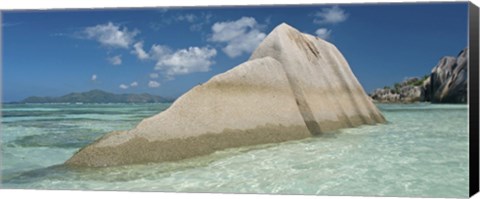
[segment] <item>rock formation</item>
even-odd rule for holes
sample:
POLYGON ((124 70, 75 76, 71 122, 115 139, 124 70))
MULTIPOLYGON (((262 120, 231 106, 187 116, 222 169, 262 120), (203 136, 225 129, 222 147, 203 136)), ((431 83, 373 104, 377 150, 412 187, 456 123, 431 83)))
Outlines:
POLYGON ((109 133, 92 144, 82 149, 66 162, 67 165, 86 166, 104 166, 171 161, 207 154, 226 148, 268 143, 273 143, 303 138, 342 128, 353 127, 365 124, 385 123, 385 119, 368 97, 350 69, 348 63, 335 46, 316 37, 302 33, 286 24, 280 24, 269 34, 254 52, 249 60, 224 73, 215 76, 205 83, 195 87, 176 100, 167 110, 142 121, 132 130, 109 133))
POLYGON ((429 80, 425 84, 425 89, 427 94, 427 99, 433 103, 465 103, 467 102, 468 66, 467 68, 468 58, 468 48, 462 50, 456 58, 448 56, 442 58, 436 66, 432 70, 429 80))
POLYGON ((411 77, 413 78, 408 78, 401 83, 395 84, 393 88, 387 87, 375 90, 371 95, 372 99, 377 102, 384 103, 408 103, 420 101, 425 101, 425 91, 422 86, 424 82, 427 77, 422 78, 416 77, 411 77))
POLYGON ((377 89, 370 95, 374 101, 382 103, 399 103, 424 102, 426 101, 434 103, 467 103, 467 92, 468 74, 467 72, 468 52, 467 48, 460 52, 457 58, 449 56, 444 56, 432 70, 431 74, 422 78, 410 78, 399 84, 396 84, 393 89, 388 87, 381 89, 377 89))
POLYGON ((376 89, 371 95, 372 99, 376 102, 383 103, 392 103, 401 102, 400 95, 400 94, 394 92, 392 89, 388 88, 378 88, 380 89, 376 89))

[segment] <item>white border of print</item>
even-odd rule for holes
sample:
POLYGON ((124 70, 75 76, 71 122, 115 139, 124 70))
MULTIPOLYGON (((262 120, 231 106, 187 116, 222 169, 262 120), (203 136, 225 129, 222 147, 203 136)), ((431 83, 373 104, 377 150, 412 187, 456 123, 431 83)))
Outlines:
MULTIPOLYGON (((228 5, 265 5, 280 4, 284 5, 295 4, 326 4, 333 3, 337 4, 342 3, 386 3, 431 2, 433 1, 417 0, 322 0, 300 0, 296 1, 290 0, 248 0, 237 1, 225 2, 227 1, 201 0, 163 1, 141 0, 98 0, 94 1, 76 0, 2 0, 0 6, 0 10, 4 10, 57 9, 80 8, 133 8, 142 7, 203 6, 211 5, 215 6, 228 5)), ((36 190, 14 190, 0 189, 0 195, 4 198, 47 198, 51 199, 62 198, 76 199, 95 198, 111 198, 120 199, 145 198, 149 199, 168 198, 181 199, 185 198, 214 199, 222 198, 237 199, 300 199, 305 198, 328 199, 379 199, 384 197, 332 196, 288 195, 232 194, 204 193, 176 193, 154 192, 128 192, 106 191, 94 191, 36 190)), ((451 0, 435 0, 434 2, 451 2, 451 0)), ((480 193, 471 198, 480 199, 480 193)), ((392 197, 387 197, 390 199, 396 199, 392 197)))
POLYGON ((174 7, 197 6, 219 6, 226 5, 224 6, 245 5, 266 5, 279 4, 283 5, 304 4, 324 4, 357 3, 383 3, 387 2, 394 3, 423 2, 452 2, 452 0, 435 0, 431 1, 421 0, 300 0, 296 1, 292 0, 253 0, 231 1, 198 0, 165 1, 139 0, 132 1, 130 0, 98 0, 94 1, 76 0, 2 0, 0 6, 0 10, 9 10, 16 9, 14 10, 33 9, 54 9, 77 8, 123 8, 150 7, 174 7))

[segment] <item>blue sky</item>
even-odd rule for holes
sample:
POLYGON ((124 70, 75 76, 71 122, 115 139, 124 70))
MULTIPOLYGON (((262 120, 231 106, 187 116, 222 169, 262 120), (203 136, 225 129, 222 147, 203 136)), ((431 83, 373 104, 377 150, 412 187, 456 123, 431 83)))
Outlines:
POLYGON ((86 10, 10 11, 2 13, 3 45, 3 100, 7 102, 20 100, 29 96, 58 96, 69 93, 100 89, 116 93, 148 93, 170 97, 177 97, 196 85, 247 60, 250 54, 262 40, 276 25, 285 22, 303 32, 322 37, 336 45, 347 59, 353 71, 367 92, 402 80, 407 77, 426 75, 443 55, 456 55, 467 46, 467 3, 438 3, 433 4, 350 4, 334 5, 255 7, 165 8, 86 10))

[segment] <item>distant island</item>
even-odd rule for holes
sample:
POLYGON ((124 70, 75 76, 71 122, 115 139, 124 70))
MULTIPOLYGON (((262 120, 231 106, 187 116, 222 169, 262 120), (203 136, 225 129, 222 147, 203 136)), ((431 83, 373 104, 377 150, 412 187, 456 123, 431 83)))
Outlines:
POLYGON ((107 92, 102 90, 95 89, 85 92, 76 92, 70 93, 66 95, 58 97, 39 97, 35 96, 29 97, 21 101, 17 102, 12 102, 17 104, 36 103, 156 103, 173 102, 174 99, 157 96, 146 93, 138 94, 116 94, 107 92))

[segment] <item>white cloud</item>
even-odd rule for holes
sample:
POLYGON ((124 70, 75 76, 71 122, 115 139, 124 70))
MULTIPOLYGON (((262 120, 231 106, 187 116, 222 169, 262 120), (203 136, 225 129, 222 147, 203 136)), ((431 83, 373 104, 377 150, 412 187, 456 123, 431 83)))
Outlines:
POLYGON ((314 23, 321 24, 334 24, 339 23, 345 21, 348 17, 348 15, 344 10, 337 6, 334 6, 330 8, 324 8, 320 11, 315 13, 314 15, 316 18, 314 19, 314 23))
MULTIPOLYGON (((210 66, 214 64, 213 57, 216 57, 217 52, 214 48, 208 47, 190 47, 186 49, 180 49, 173 52, 168 46, 156 44, 152 45, 151 50, 147 53, 143 50, 143 46, 137 43, 133 46, 146 53, 145 59, 154 60, 156 61, 155 70, 159 70, 162 71, 167 79, 172 79, 176 75, 180 75, 187 74, 195 72, 205 72, 210 70, 210 66)), ((151 73, 149 78, 158 78, 160 74, 156 73, 151 73)), ((143 58, 136 56, 140 59, 143 58)))
POLYGON ((244 53, 250 53, 258 46, 261 41, 265 38, 266 34, 261 31, 261 25, 252 17, 243 17, 236 21, 216 22, 212 27, 213 33, 209 40, 216 42, 226 43, 226 46, 222 50, 230 57, 235 57, 239 56, 244 53))
POLYGON ((107 58, 108 61, 113 65, 118 65, 122 64, 122 62, 121 55, 116 55, 118 56, 115 56, 107 58))
POLYGON ((191 25, 190 28, 191 31, 201 31, 203 28, 205 26, 209 24, 210 24, 211 20, 213 17, 213 15, 209 13, 202 13, 198 18, 197 22, 191 25))
POLYGON ((150 73, 149 76, 150 78, 154 79, 159 77, 158 73, 150 73))
POLYGON ((97 75, 95 74, 93 74, 91 78, 92 81, 96 81, 97 79, 97 75))
POLYGON ((161 28, 165 26, 170 25, 175 22, 186 22, 190 24, 190 30, 193 31, 201 31, 205 25, 206 25, 210 24, 212 17, 213 19, 213 14, 207 13, 201 12, 203 13, 195 14, 189 13, 185 14, 170 16, 171 17, 162 16, 161 21, 159 22, 150 24, 151 28, 157 31, 161 28))
POLYGON ((187 14, 183 15, 180 15, 176 17, 176 20, 179 21, 186 21, 190 23, 196 22, 195 21, 199 18, 195 15, 193 14, 187 14))
POLYGON ((129 86, 124 84, 120 84, 119 87, 119 88, 124 89, 128 89, 129 87, 129 86))
POLYGON ((171 54, 171 49, 168 47, 164 45, 160 45, 154 44, 151 48, 149 53, 151 58, 156 59, 160 59, 170 54, 171 54))
POLYGON ((325 40, 329 39, 332 31, 326 28, 320 28, 316 30, 315 34, 319 37, 325 40))
POLYGON ((193 31, 201 31, 205 25, 210 24, 210 21, 213 16, 212 14, 203 12, 201 13, 195 14, 189 13, 176 15, 166 16, 164 16, 163 12, 162 15, 161 20, 158 21, 150 24, 150 28, 151 28, 156 31, 160 30, 161 28, 172 24, 176 22, 185 22, 190 24, 190 30, 193 31))
POLYGON ((149 58, 149 54, 148 53, 144 51, 143 46, 143 42, 138 42, 133 45, 134 49, 131 53, 136 55, 140 60, 144 60, 149 58))
POLYGON ((156 81, 149 81, 148 86, 151 88, 156 88, 160 86, 160 85, 161 84, 156 81))
POLYGON ((210 66, 215 63, 212 59, 217 53, 214 48, 204 47, 201 48, 197 47, 190 47, 187 49, 183 49, 179 50, 172 54, 165 54, 159 57, 155 69, 164 71, 166 73, 167 77, 171 77, 175 75, 180 75, 187 74, 195 72, 205 72, 210 70, 210 66))
POLYGON ((131 87, 137 87, 138 86, 138 82, 135 81, 131 83, 130 86, 131 87))
POLYGON ((93 39, 97 41, 102 45, 107 47, 122 48, 128 48, 134 41, 134 37, 140 32, 136 30, 132 31, 128 31, 127 27, 121 27, 116 25, 111 22, 110 23, 98 25, 85 28, 83 33, 87 39, 93 39))

